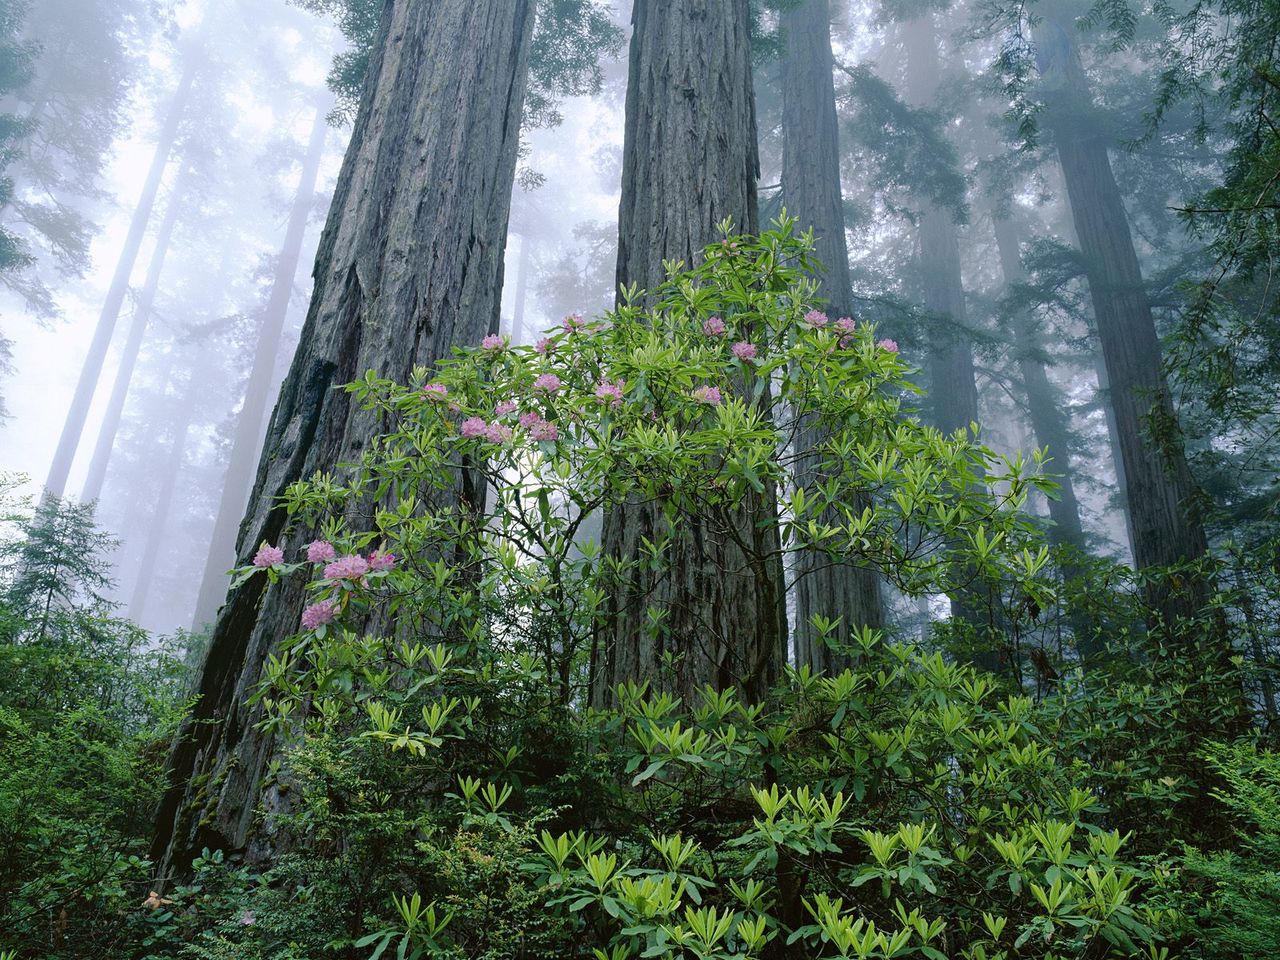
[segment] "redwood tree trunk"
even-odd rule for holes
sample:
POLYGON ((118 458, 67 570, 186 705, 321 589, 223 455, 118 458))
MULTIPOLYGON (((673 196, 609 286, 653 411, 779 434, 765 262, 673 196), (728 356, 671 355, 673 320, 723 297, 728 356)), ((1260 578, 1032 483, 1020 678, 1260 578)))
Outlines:
MULTIPOLYGON (((1135 564, 1141 571, 1196 560, 1207 552, 1207 542, 1162 366, 1161 349, 1122 199, 1109 160, 1107 142, 1099 132, 1090 107, 1088 84, 1069 31, 1049 17, 1036 29, 1037 54, 1044 83, 1047 123, 1057 147, 1076 232, 1084 259, 1119 438, 1135 564)), ((1147 600, 1158 617, 1168 626, 1203 609, 1211 586, 1199 577, 1178 577, 1149 585, 1147 600)))
MULTIPOLYGON (((957 226, 951 212, 926 199, 921 203, 918 236, 923 305, 932 315, 946 321, 946 330, 936 325, 928 347, 928 366, 933 425, 946 434, 966 430, 978 420, 978 397, 971 346, 969 340, 957 226)), ((936 33, 931 14, 907 24, 905 34, 909 100, 917 105, 930 106, 936 98, 941 70, 936 33)), ((961 588, 950 596, 952 618, 975 626, 991 616, 991 604, 978 592, 961 588)), ((995 651, 975 654, 974 661, 989 670, 1001 666, 995 651)))
MULTIPOLYGON (((786 44, 782 65, 783 123, 782 194, 787 213, 799 219, 799 229, 814 228, 818 256, 826 270, 820 293, 828 300, 827 311, 836 316, 852 315, 852 294, 845 235, 840 172, 839 132, 836 114, 828 0, 809 0, 783 13, 781 22, 786 44)), ((816 616, 839 621, 838 639, 847 639, 851 631, 866 626, 878 629, 884 625, 880 578, 876 569, 838 563, 815 551, 803 551, 796 557, 796 619, 794 635, 797 666, 810 665, 814 670, 835 671, 847 664, 828 647, 820 644, 811 619, 816 616)), ((820 455, 811 452, 823 437, 808 427, 796 438, 800 458, 798 484, 810 489, 824 480, 820 455)))
POLYGON ((177 417, 172 425, 168 451, 162 462, 159 489, 152 509, 149 513, 147 535, 143 552, 139 562, 133 591, 128 607, 128 615, 133 622, 141 623, 144 616, 147 600, 151 592, 157 565, 165 540, 164 536, 185 457, 188 436, 199 393, 199 384, 194 369, 187 384, 177 417))
MULTIPOLYGON (((663 280, 663 259, 695 263, 721 220, 732 217, 736 231, 756 232, 758 158, 751 68, 748 0, 636 0, 633 8, 619 228, 618 282, 653 289, 663 280)), ((663 520, 660 504, 634 502, 606 511, 602 541, 605 552, 630 562, 642 557, 641 540, 672 536, 659 571, 638 563, 617 586, 594 652, 593 696, 596 703, 609 703, 617 683, 641 680, 695 702, 699 687, 737 688, 746 698, 758 697, 772 683, 785 660, 785 616, 775 497, 771 490, 735 511, 732 517, 684 514, 672 528, 663 520), (661 625, 651 630, 650 608, 662 615, 661 625)))
POLYGON ((100 496, 136 365, 150 320, 157 291, 188 179, 185 165, 176 179, 158 232, 142 290, 135 304, 125 344, 89 466, 81 498, 85 502, 96 500, 100 496))
MULTIPOLYGON (((1040 357, 1043 347, 1031 316, 1020 316, 1014 322, 1014 352, 1025 390, 1028 414, 1038 445, 1048 448, 1060 487, 1058 499, 1049 498, 1049 511, 1053 526, 1049 532, 1050 541, 1060 545, 1067 545, 1083 551, 1084 539, 1078 499, 1075 493, 1069 454, 1069 428, 1059 391, 1050 383, 1045 366, 1040 357)), ((994 225, 1004 281, 1008 286, 1025 280, 1016 232, 1008 219, 996 218, 994 225)))
POLYGON ((150 168, 132 218, 78 381, 51 465, 45 488, 47 495, 63 496, 87 417, 143 238, 190 95, 197 67, 197 56, 193 53, 189 57, 155 147, 150 168))
MULTIPOLYGON (((247 514, 241 525, 236 554, 245 563, 261 541, 279 542, 291 559, 298 556, 310 531, 285 532, 286 517, 276 501, 290 483, 355 460, 384 426, 375 412, 359 409, 339 387, 367 370, 405 382, 416 364, 432 365, 458 344, 472 343, 497 328, 506 237, 533 22, 533 0, 394 0, 385 7, 359 112, 316 257, 314 292, 299 344, 270 422, 247 514)), ((262 783, 273 745, 254 727, 260 712, 244 703, 259 681, 265 658, 297 629, 304 602, 303 582, 295 577, 270 587, 260 575, 230 593, 217 618, 198 686, 200 699, 169 757, 171 786, 161 803, 154 849, 164 871, 183 872, 200 847, 243 849, 251 838, 256 807, 275 796, 273 787, 262 783)))
POLYGON ((262 424, 271 395, 272 380, 295 281, 303 240, 315 197, 315 187, 327 129, 324 107, 319 107, 316 114, 286 230, 285 238, 276 266, 233 439, 193 619, 193 631, 212 623, 227 590, 226 571, 234 564, 237 534, 250 492, 262 442, 262 424))

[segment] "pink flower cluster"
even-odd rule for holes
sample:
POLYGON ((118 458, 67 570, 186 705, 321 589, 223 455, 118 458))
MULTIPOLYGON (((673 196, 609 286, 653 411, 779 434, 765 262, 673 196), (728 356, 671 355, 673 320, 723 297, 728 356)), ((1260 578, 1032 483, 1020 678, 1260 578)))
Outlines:
POLYGON ((854 341, 854 333, 856 322, 852 317, 840 317, 835 324, 835 328, 841 332, 839 343, 840 348, 845 349, 849 348, 854 341))
POLYGON ((562 322, 562 327, 566 333, 572 333, 585 327, 586 322, 583 316, 579 313, 574 312, 566 316, 562 322))
POLYGON ((749 361, 755 358, 757 354, 757 349, 754 344, 747 341, 740 341, 733 344, 731 350, 735 357, 744 362, 749 361))
POLYGON ((558 391, 561 386, 561 381, 559 377, 554 374, 547 373, 539 376, 535 379, 533 386, 535 390, 540 390, 550 394, 558 391))
POLYGON ((554 352, 555 345, 549 338, 543 337, 538 340, 535 346, 536 352, 543 355, 548 355, 554 352))
POLYGON ((714 406, 722 404, 722 397, 719 388, 711 385, 702 385, 694 390, 692 394, 693 398, 702 403, 714 406))
POLYGON ((826 326, 828 322, 828 318, 826 314, 813 308, 805 314, 804 320, 814 328, 822 328, 826 326))
POLYGON ((337 611, 337 604, 332 600, 324 600, 305 608, 301 618, 302 628, 308 630, 314 630, 323 625, 333 622, 337 611))
POLYGON ((506 344, 506 338, 495 334, 491 334, 483 338, 481 345, 483 349, 490 351, 497 351, 503 349, 506 344))
POLYGON ((460 428, 461 435, 465 438, 472 438, 481 437, 493 443, 500 443, 511 438, 512 432, 511 428, 496 421, 490 423, 479 417, 470 417, 463 421, 460 428))
POLYGON ((617 407, 622 403, 625 384, 625 380, 620 378, 617 382, 612 382, 606 379, 602 379, 597 386, 595 393, 597 400, 611 407, 617 407))
POLYGON ((449 392, 446 385, 438 383, 428 383, 422 389, 423 394, 431 399, 442 400, 447 398, 449 392))
POLYGON ((312 542, 307 545, 307 560, 312 563, 325 563, 336 558, 336 551, 332 544, 326 541, 318 540, 312 542))
POLYGON ((358 580, 370 571, 369 561, 358 555, 348 555, 330 562, 324 567, 323 576, 327 579, 339 579, 358 580))
POLYGON ((508 400, 497 403, 494 413, 496 417, 503 417, 515 412, 518 408, 518 404, 512 400, 508 400))
POLYGON ((369 555, 368 562, 368 568, 370 572, 385 572, 393 570, 395 566, 396 559, 394 554, 383 550, 376 550, 369 555))
POLYGON ((255 555, 252 562, 254 566, 261 568, 268 568, 284 562, 284 554, 281 548, 269 544, 264 541, 255 555))
POLYGON ((891 353, 898 353, 899 347, 896 341, 892 339, 882 339, 876 344, 879 348, 891 353))
POLYGON ((704 321, 703 326, 703 331, 706 336, 721 336, 725 334, 726 328, 724 321, 719 316, 712 316, 704 321))
POLYGON ((558 430, 555 424, 543 418, 538 414, 533 412, 528 412, 521 416, 519 423, 520 427, 528 431, 532 439, 536 441, 553 441, 558 440, 558 430))

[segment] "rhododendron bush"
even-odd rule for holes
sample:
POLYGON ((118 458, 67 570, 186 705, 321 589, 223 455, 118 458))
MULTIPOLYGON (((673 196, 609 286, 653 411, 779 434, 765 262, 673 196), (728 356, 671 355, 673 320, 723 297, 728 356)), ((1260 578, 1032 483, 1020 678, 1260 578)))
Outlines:
MULTIPOLYGON (((593 320, 573 315, 529 348, 492 336, 402 385, 369 375, 348 387, 357 401, 377 409, 387 430, 371 443, 351 483, 321 477, 293 486, 286 499, 291 516, 351 553, 344 561, 281 557, 269 543, 258 553, 273 575, 312 576, 312 600, 300 626, 321 636, 349 625, 359 632, 372 615, 388 637, 505 642, 534 633, 567 701, 589 683, 604 597, 643 563, 661 569, 670 536, 657 531, 639 560, 603 555, 593 536, 599 517, 611 504, 657 502, 670 523, 695 513, 718 537, 733 537, 737 510, 749 492, 777 491, 782 552, 817 551, 831 561, 871 567, 908 595, 982 591, 1006 625, 1029 596, 1044 608, 1053 601, 1039 575, 1049 554, 1022 509, 1031 490, 1053 487, 1039 472, 1039 458, 998 458, 971 432, 945 437, 912 414, 911 361, 870 325, 822 314, 814 295, 812 245, 785 221, 758 238, 731 236, 707 249, 704 261, 692 270, 670 263, 670 281, 650 294, 628 290, 616 312, 593 320), (369 548, 398 559, 393 565, 351 568, 369 548), (501 630, 477 614, 485 603, 502 607, 501 630), (818 448, 802 450, 796 442, 802 428, 822 438, 818 448)), ((316 637, 303 636, 297 650, 308 650, 316 637)), ((849 641, 834 629, 831 643, 849 641)))
MULTIPOLYGON (((369 375, 347 387, 386 427, 347 473, 296 484, 285 498, 292 522, 314 536, 299 557, 265 544, 238 577, 306 577, 310 594, 295 639, 270 658, 257 700, 284 749, 271 775, 285 801, 262 826, 287 851, 257 895, 254 918, 282 908, 272 892, 300 889, 327 904, 331 942, 376 956, 698 957, 972 957, 1133 955, 1158 939, 1160 874, 1127 857, 1132 836, 1106 824, 1101 781, 1064 716, 1078 693, 1063 686, 1063 704, 1037 704, 967 667, 831 622, 819 626, 854 666, 830 677, 788 668, 782 684, 757 702, 707 686, 689 703, 645 683, 622 684, 607 710, 592 709, 590 693, 607 596, 644 564, 660 570, 668 544, 658 531, 638 559, 606 556, 595 540, 596 518, 612 504, 655 502, 673 527, 694 513, 717 535, 732 536, 735 509, 748 495, 776 491, 783 554, 813 550, 836 562, 870 566, 907 595, 967 591, 983 598, 1001 636, 1016 638, 1055 597, 1042 571, 1049 554, 1021 509, 1030 491, 1051 489, 1033 460, 997 458, 971 431, 944 437, 913 415, 912 359, 865 322, 823 314, 812 284, 811 242, 784 223, 759 237, 725 236, 692 270, 675 263, 659 291, 626 290, 617 311, 599 318, 570 317, 530 348, 494 336, 402 384, 369 375), (821 445, 799 451, 801 429, 821 445)), ((258 920, 235 943, 270 942, 258 920)))

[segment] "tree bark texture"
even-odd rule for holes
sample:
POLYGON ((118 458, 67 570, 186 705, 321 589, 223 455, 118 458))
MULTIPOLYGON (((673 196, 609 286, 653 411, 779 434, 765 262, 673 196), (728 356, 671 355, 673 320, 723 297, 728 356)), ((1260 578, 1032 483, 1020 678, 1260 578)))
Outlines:
MULTIPOLYGON (((1088 83, 1068 28, 1048 17, 1036 29, 1037 57, 1043 81, 1047 124, 1057 148, 1077 236, 1083 254, 1119 439, 1135 564, 1141 571, 1195 560, 1207 553, 1207 542, 1162 366, 1161 349, 1121 195, 1110 164, 1107 144, 1091 108, 1088 83)), ((1149 585, 1147 601, 1162 620, 1169 625, 1204 608, 1210 586, 1199 577, 1177 578, 1149 585)))
MULTIPOLYGON (((782 200, 789 214, 798 218, 800 230, 814 229, 817 256, 826 269, 820 292, 833 316, 852 316, 852 292, 845 235, 840 170, 839 132, 836 112, 828 0, 808 0, 782 14, 781 22, 786 44, 782 60, 783 130, 782 200)), ((817 551, 800 551, 795 560, 796 620, 794 631, 796 664, 827 672, 842 670, 848 663, 820 641, 811 619, 816 616, 839 622, 837 639, 847 639, 851 631, 867 626, 878 630, 884 623, 880 577, 876 569, 839 562, 817 551)), ((820 454, 813 451, 823 438, 813 425, 806 426, 796 438, 799 459, 797 483, 809 490, 824 480, 820 454)), ((822 521, 836 522, 834 513, 822 521)))
POLYGON ((199 60, 193 53, 188 58, 184 71, 160 132, 146 179, 132 218, 77 384, 52 462, 45 488, 47 496, 64 496, 67 481, 78 447, 139 251, 190 96, 199 60))
POLYGON ((236 559, 236 538, 252 485, 262 443, 262 423, 268 406, 282 336, 288 313, 307 225, 315 199, 315 188, 327 130, 326 109, 318 106, 281 249, 264 312, 241 410, 237 422, 193 619, 193 631, 212 623, 226 594, 227 572, 236 559))
MULTIPOLYGON (((406 381, 415 365, 432 365, 458 344, 474 343, 498 326, 505 246, 533 22, 533 0, 394 0, 385 7, 359 112, 317 253, 314 291, 300 341, 272 416, 235 554, 245 563, 261 541, 279 542, 290 558, 298 556, 310 531, 285 532, 286 517, 275 500, 293 482, 359 459, 368 442, 386 426, 374 412, 359 409, 339 387, 371 368, 384 377, 406 381)), ((265 658, 298 628, 305 586, 297 577, 268 588, 266 577, 255 577, 231 593, 218 615, 198 686, 199 702, 170 754, 171 788, 162 800, 154 849, 163 871, 182 873, 200 847, 243 850, 255 834, 255 810, 276 801, 275 786, 262 781, 274 747, 255 727, 260 712, 244 703, 258 683, 265 658)), ((458 495, 479 498, 480 490, 461 490, 458 495)))
MULTIPOLYGON (((653 289, 663 280, 663 259, 695 264, 705 246, 717 238, 717 223, 731 217, 737 231, 754 233, 758 228, 757 190, 758 161, 750 53, 748 0, 637 0, 633 7, 619 227, 618 282, 653 289)), ((652 689, 669 691, 692 703, 702 685, 737 689, 748 698, 759 697, 775 679, 785 660, 786 631, 775 494, 769 491, 735 510, 680 515, 675 525, 665 522, 660 504, 633 501, 606 511, 602 541, 606 554, 632 562, 643 557, 642 541, 672 537, 657 571, 637 562, 617 586, 593 653, 593 698, 598 705, 610 703, 616 684, 649 681, 652 689), (654 629, 649 611, 662 617, 654 629)))
POLYGON ((143 287, 136 302, 109 399, 90 462, 81 498, 85 502, 97 500, 101 494, 132 379, 150 321, 161 275, 187 184, 187 172, 184 166, 176 179, 158 231, 143 287))

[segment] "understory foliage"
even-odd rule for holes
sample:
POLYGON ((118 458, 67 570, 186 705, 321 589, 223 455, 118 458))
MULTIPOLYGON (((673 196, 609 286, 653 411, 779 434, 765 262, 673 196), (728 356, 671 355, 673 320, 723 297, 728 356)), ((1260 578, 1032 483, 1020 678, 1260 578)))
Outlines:
MULTIPOLYGON (((283 799, 258 825, 269 868, 206 850, 180 882, 153 893, 139 815, 156 789, 139 706, 122 716, 101 749, 133 779, 92 778, 101 795, 76 821, 107 839, 83 851, 56 835, 65 772, 86 748, 48 737, 77 714, 16 706, 0 772, 8 901, 32 906, 0 938, 21 957, 348 958, 820 958, 1227 957, 1260 953, 1273 930, 1279 833, 1275 755, 1245 731, 1243 662, 1193 642, 1236 618, 1230 593, 1199 621, 1149 630, 1142 583, 1109 564, 1074 564, 1071 584, 1024 507, 1030 491, 1054 492, 1038 456, 999 458, 971 431, 944 437, 915 418, 911 361, 864 323, 822 315, 812 295, 812 238, 793 236, 788 221, 758 238, 727 235, 692 269, 669 263, 670 282, 596 321, 574 316, 532 348, 492 338, 402 385, 369 376, 348 387, 387 427, 352 471, 295 485, 285 500, 293 522, 315 536, 299 557, 266 543, 237 577, 307 578, 310 597, 296 636, 269 659, 255 702, 279 749, 266 786, 283 799), (596 674, 609 598, 636 570, 594 546, 591 518, 627 497, 659 502, 671 521, 694 511, 713 529, 732 530, 735 504, 766 487, 777 491, 783 527, 777 562, 803 550, 874 567, 905 597, 970 594, 983 622, 938 628, 931 642, 819 624, 848 667, 829 676, 790 666, 763 696, 706 688, 690 702, 663 693, 665 677, 601 693, 596 674), (120 850, 111 882, 45 895, 49 877, 83 869, 105 847, 120 850), (20 794, 20 772, 40 763, 29 742, 53 755, 47 796, 20 794), (822 443, 801 468, 791 440, 813 424, 822 443), (1001 654, 995 672, 969 665, 976 647, 1001 654)), ((19 582, 38 524, 8 546, 8 585, 19 582)), ((71 624, 93 607, 89 589, 55 591, 71 624)), ((28 651, 33 614, 24 612, 2 649, 28 651)), ((662 566, 666 542, 659 536, 634 563, 662 566)), ((182 687, 149 682, 171 712, 182 687)))

